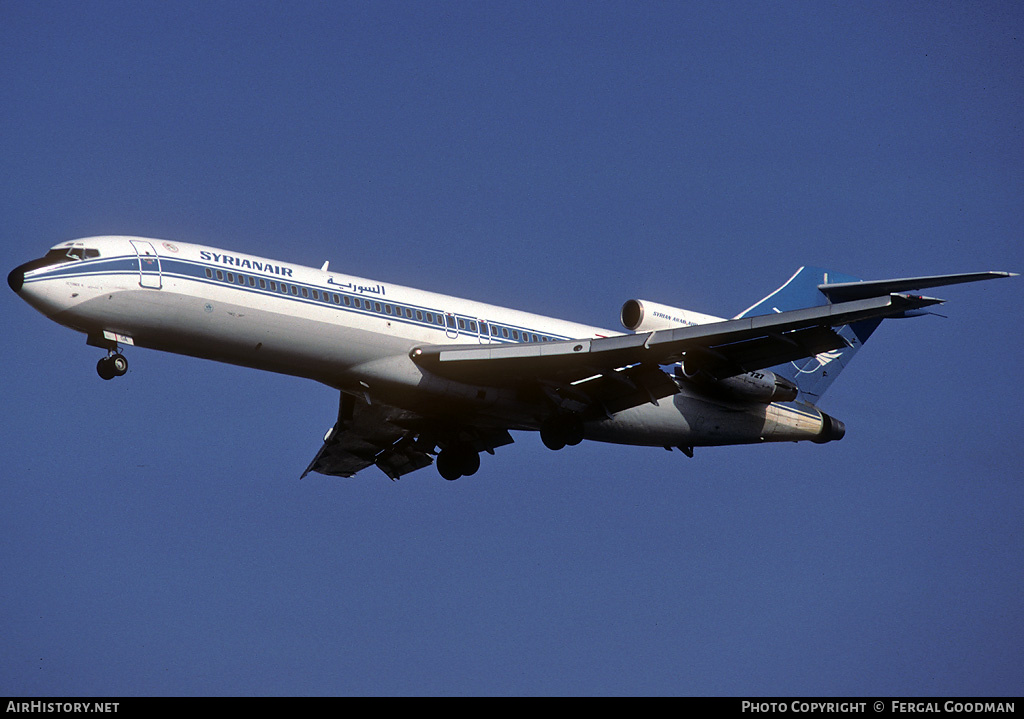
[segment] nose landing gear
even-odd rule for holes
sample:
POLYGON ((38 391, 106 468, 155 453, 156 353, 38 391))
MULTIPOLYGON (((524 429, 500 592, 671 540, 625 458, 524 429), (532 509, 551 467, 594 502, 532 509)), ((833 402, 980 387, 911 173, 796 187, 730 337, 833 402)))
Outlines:
POLYGON ((116 377, 125 375, 129 366, 127 360, 120 352, 120 345, 134 346, 134 340, 129 336, 111 331, 105 330, 100 333, 91 334, 87 335, 86 344, 106 350, 107 356, 99 360, 96 367, 98 375, 105 380, 110 380, 116 377))
POLYGON ((97 364, 97 372, 102 379, 106 380, 110 380, 117 376, 122 376, 127 372, 128 366, 126 358, 119 353, 115 352, 107 357, 100 359, 97 364))

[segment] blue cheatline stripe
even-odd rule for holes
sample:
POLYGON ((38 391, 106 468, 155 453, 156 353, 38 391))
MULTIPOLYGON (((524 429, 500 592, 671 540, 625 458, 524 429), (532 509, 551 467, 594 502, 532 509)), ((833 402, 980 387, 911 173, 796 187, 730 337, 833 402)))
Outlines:
MULTIPOLYGON (((574 338, 537 331, 529 328, 484 320, 489 326, 489 334, 482 334, 478 318, 428 307, 394 302, 357 293, 340 291, 336 288, 299 282, 289 277, 286 282, 278 277, 227 270, 223 266, 206 264, 190 260, 161 256, 159 275, 238 290, 262 296, 283 298, 318 307, 329 307, 354 314, 382 318, 410 325, 475 337, 486 337, 490 342, 503 343, 530 342, 530 335, 536 335, 539 341, 567 340, 574 338), (299 291, 318 292, 323 299, 316 300, 289 292, 293 286, 299 291), (416 312, 427 313, 440 318, 443 324, 415 319, 416 312), (381 305, 381 310, 358 308, 353 305, 356 299, 362 304, 372 303, 381 305), (446 325, 449 316, 466 324, 465 328, 453 328, 446 325), (269 289, 270 282, 289 287, 288 293, 269 289), (333 302, 333 296, 349 299, 353 304, 349 306, 333 302), (509 337, 493 334, 493 327, 509 332, 509 337), (511 338, 513 332, 519 332, 524 339, 516 340, 511 338), (269 285, 264 289, 257 286, 261 279, 269 285), (237 279, 229 284, 225 277, 230 274, 237 279), (386 313, 385 306, 391 306, 395 311, 390 314, 386 313), (412 318, 405 316, 406 308, 414 313, 412 318), (238 284, 237 277, 245 277, 245 284, 238 284), (249 278, 253 278, 257 285, 251 287, 248 283, 249 278), (469 322, 478 328, 475 332, 469 329, 469 322), (218 271, 225 280, 216 279, 218 271), (205 276, 208 269, 213 277, 205 276)), ((119 257, 85 260, 44 268, 33 276, 25 278, 25 283, 66 278, 82 278, 110 275, 138 277, 140 274, 138 256, 131 255, 119 257)), ((155 268, 144 273, 153 275, 158 274, 155 268)))

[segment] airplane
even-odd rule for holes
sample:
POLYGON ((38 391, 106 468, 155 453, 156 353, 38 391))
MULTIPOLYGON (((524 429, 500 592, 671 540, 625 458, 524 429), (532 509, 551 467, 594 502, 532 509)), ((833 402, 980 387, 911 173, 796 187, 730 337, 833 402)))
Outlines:
POLYGON ((306 471, 347 478, 374 464, 393 480, 434 463, 445 480, 476 474, 482 454, 513 443, 510 431, 538 431, 544 445, 555 451, 587 440, 679 450, 691 458, 695 447, 806 441, 822 444, 844 438, 845 424, 817 408, 819 399, 883 319, 919 316, 944 300, 907 293, 925 288, 1014 276, 1008 272, 982 272, 868 281, 818 268, 802 267, 779 288, 730 319, 638 299, 625 301, 619 315, 624 333, 331 271, 327 261, 318 269, 201 245, 130 236, 96 236, 64 242, 8 273, 8 284, 20 297, 51 320, 85 334, 87 343, 107 352, 96 365, 104 381, 127 374, 124 347, 143 347, 312 379, 340 392, 338 417, 306 471))

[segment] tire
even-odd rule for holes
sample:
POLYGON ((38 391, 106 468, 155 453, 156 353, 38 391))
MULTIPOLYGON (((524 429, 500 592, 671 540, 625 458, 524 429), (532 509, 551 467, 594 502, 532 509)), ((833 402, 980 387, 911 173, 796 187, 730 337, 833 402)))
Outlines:
POLYGON ((460 451, 460 458, 461 472, 463 476, 472 476, 480 469, 480 454, 467 447, 460 451))
POLYGON ((584 437, 584 426, 582 421, 576 416, 566 417, 566 423, 563 431, 566 446, 575 446, 581 443, 584 437))
POLYGON ((116 372, 112 362, 110 362, 110 358, 105 357, 99 360, 96 367, 97 372, 100 377, 105 380, 111 380, 116 376, 116 372))
POLYGON ((556 451, 560 450, 566 446, 564 437, 557 423, 550 420, 541 426, 540 433, 542 443, 549 449, 556 451))
POLYGON ((542 424, 540 431, 542 441, 547 448, 557 451, 567 446, 574 446, 580 444, 584 438, 584 426, 582 421, 577 415, 568 414, 551 417, 542 424))
POLYGON ((109 363, 113 370, 115 376, 122 376, 127 373, 128 365, 126 358, 120 354, 115 354, 108 358, 109 363))
POLYGON ((450 450, 444 450, 437 456, 436 463, 436 468, 441 477, 448 481, 455 481, 463 475, 459 456, 450 450))

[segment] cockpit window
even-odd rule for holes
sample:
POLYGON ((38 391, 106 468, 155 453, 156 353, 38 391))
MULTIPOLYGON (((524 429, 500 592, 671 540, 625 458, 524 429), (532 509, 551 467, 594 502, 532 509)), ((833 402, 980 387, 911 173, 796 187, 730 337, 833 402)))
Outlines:
POLYGON ((74 247, 59 247, 48 252, 37 260, 33 260, 25 264, 24 271, 30 272, 34 269, 38 269, 51 266, 55 264, 62 264, 66 262, 74 262, 95 257, 99 257, 99 250, 95 250, 78 245, 74 247))
POLYGON ((67 257, 78 260, 89 259, 94 258, 99 256, 99 251, 94 249, 86 248, 79 246, 74 246, 67 250, 66 255, 67 257))
POLYGON ((46 264, 57 264, 63 262, 71 261, 73 258, 68 255, 68 250, 62 249, 52 249, 41 259, 46 260, 46 264))
POLYGON ((45 256, 26 264, 24 268, 26 272, 50 266, 87 259, 91 259, 100 256, 99 250, 79 246, 73 246, 69 248, 58 248, 49 250, 45 256))

